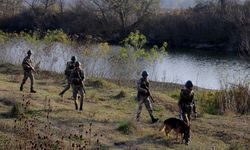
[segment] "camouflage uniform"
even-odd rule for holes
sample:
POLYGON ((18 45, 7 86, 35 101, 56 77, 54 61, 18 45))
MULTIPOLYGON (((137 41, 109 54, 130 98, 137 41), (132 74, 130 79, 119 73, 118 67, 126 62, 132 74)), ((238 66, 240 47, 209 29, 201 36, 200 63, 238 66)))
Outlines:
POLYGON ((28 56, 26 56, 23 60, 22 64, 24 75, 20 88, 20 92, 21 91, 23 90, 23 86, 27 80, 29 77, 31 82, 30 92, 35 93, 33 86, 34 86, 34 74, 33 76, 34 67, 32 66, 32 62, 30 56, 31 56, 31 52, 29 51, 27 52, 28 56))
POLYGON ((178 105, 180 109, 180 118, 189 125, 190 125, 190 118, 192 111, 195 113, 196 113, 196 109, 194 99, 193 101, 194 95, 194 94, 193 90, 187 89, 181 89, 179 103, 178 101, 178 105))
POLYGON ((78 68, 76 63, 76 68, 72 71, 70 75, 70 79, 73 90, 73 96, 75 104, 75 108, 77 111, 78 107, 77 103, 76 99, 77 101, 77 95, 79 91, 80 97, 81 95, 80 100, 80 109, 78 110, 82 110, 83 104, 83 97, 85 93, 85 91, 84 87, 83 82, 85 78, 83 70, 79 67, 78 68))
MULTIPOLYGON (((192 113, 192 112, 196 114, 196 109, 194 99, 194 91, 192 89, 186 88, 185 89, 181 89, 180 96, 180 100, 179 98, 178 104, 180 111, 180 119, 182 120, 189 126, 191 125, 190 120, 191 119, 190 117, 192 113)), ((190 130, 186 133, 184 133, 184 137, 186 145, 187 144, 189 144, 190 138, 190 130)))
POLYGON ((70 60, 72 61, 67 62, 65 73, 66 78, 67 82, 67 84, 63 91, 59 93, 61 94, 58 95, 62 96, 63 96, 63 95, 66 91, 70 89, 70 75, 73 70, 74 70, 75 66, 75 61, 70 60))
POLYGON ((149 97, 150 96, 149 87, 149 83, 147 79, 143 78, 141 78, 137 83, 137 88, 138 92, 137 97, 138 103, 138 107, 136 113, 136 120, 139 121, 142 108, 143 103, 145 104, 147 111, 148 111, 153 123, 159 120, 156 118, 154 118, 153 113, 153 109, 151 101, 149 97))

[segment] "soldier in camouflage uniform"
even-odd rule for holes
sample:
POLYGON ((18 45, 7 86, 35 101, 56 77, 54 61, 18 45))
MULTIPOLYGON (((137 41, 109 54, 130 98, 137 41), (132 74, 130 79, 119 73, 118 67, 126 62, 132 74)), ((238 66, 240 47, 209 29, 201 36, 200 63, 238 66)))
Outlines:
POLYGON ((70 75, 73 70, 74 70, 76 61, 76 57, 74 56, 72 56, 71 59, 71 61, 67 62, 65 71, 66 81, 67 79, 67 84, 63 91, 58 94, 62 97, 63 97, 63 95, 66 91, 70 89, 70 75))
POLYGON ((143 71, 142 74, 142 78, 138 81, 137 85, 138 95, 137 93, 138 106, 136 114, 136 120, 139 121, 142 108, 143 103, 145 104, 147 111, 148 111, 151 118, 152 122, 153 123, 157 122, 159 120, 158 118, 154 118, 153 113, 152 102, 151 104, 150 95, 151 95, 149 89, 149 83, 147 77, 148 77, 148 73, 145 71, 143 71))
POLYGON ((30 92, 32 93, 36 93, 36 92, 33 87, 34 85, 34 77, 33 72, 35 72, 35 70, 32 64, 31 57, 32 54, 30 50, 27 52, 27 56, 23 59, 22 65, 24 73, 24 76, 20 87, 20 91, 23 91, 23 86, 29 77, 31 82, 30 92))
MULTIPOLYGON (((185 89, 181 89, 180 96, 180 100, 179 98, 178 104, 180 112, 180 119, 182 120, 189 126, 191 125, 190 121, 190 117, 193 111, 196 117, 197 115, 194 99, 194 96, 193 85, 191 81, 190 80, 185 83, 185 89)), ((189 144, 190 138, 190 131, 187 132, 189 133, 184 134, 184 139, 186 144, 189 144)))
POLYGON ((83 82, 85 78, 84 73, 80 66, 81 64, 78 62, 75 63, 75 67, 74 69, 71 73, 70 75, 70 79, 73 90, 73 96, 75 104, 75 108, 77 111, 78 107, 77 101, 77 97, 78 91, 81 97, 80 98, 80 109, 78 110, 82 111, 83 103, 83 97, 85 93, 84 85, 83 82))

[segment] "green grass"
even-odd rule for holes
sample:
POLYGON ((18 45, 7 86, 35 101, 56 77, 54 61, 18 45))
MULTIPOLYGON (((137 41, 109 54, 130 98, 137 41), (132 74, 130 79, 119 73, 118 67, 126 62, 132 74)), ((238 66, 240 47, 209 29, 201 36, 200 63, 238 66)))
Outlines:
MULTIPOLYGON (((41 72, 36 83, 37 94, 29 94, 29 82, 25 84, 24 92, 19 91, 20 80, 22 77, 20 66, 7 65, 5 64, 0 66, 7 67, 9 71, 8 73, 2 72, 7 69, 0 68, 0 147, 6 147, 6 140, 11 139, 11 147, 7 149, 16 149, 12 146, 21 141, 28 141, 25 135, 18 134, 13 127, 15 118, 11 118, 3 116, 12 110, 14 102, 23 103, 23 99, 30 102, 30 104, 25 112, 25 116, 29 119, 36 119, 34 126, 36 133, 45 134, 44 126, 51 121, 51 128, 49 132, 53 134, 52 138, 50 142, 54 143, 58 140, 63 143, 64 149, 70 149, 73 143, 84 143, 84 140, 79 139, 80 133, 85 139, 89 139, 90 135, 85 133, 91 128, 92 134, 91 142, 93 146, 97 146, 96 140, 100 140, 100 149, 191 149, 245 149, 249 147, 250 133, 249 129, 250 117, 233 115, 227 116, 220 116, 207 114, 198 98, 198 113, 202 112, 202 116, 192 121, 192 143, 188 146, 177 143, 173 134, 168 138, 162 133, 158 131, 165 119, 178 116, 177 98, 178 88, 169 86, 164 90, 155 88, 152 93, 155 100, 154 107, 154 112, 155 116, 160 118, 161 122, 156 124, 151 124, 149 115, 144 106, 141 115, 141 121, 138 123, 134 122, 137 103, 134 99, 136 95, 136 88, 127 86, 118 85, 114 82, 102 79, 88 79, 86 85, 87 94, 84 100, 83 112, 74 110, 74 103, 70 98, 72 94, 71 88, 62 99, 58 94, 63 88, 61 83, 63 83, 62 75, 53 73, 41 72), (47 119, 48 107, 49 103, 52 110, 49 115, 49 119, 47 119), (16 75, 15 82, 10 82, 10 77, 16 75), (77 137, 69 139, 70 134, 75 135, 77 137), (124 96, 117 98, 123 90, 124 96), (81 124, 85 127, 80 128, 81 124), (17 138, 19 142, 15 142, 17 138), (59 79, 54 77, 60 77, 59 79)), ((37 135, 30 135, 36 141, 37 135)), ((22 127, 21 123, 17 122, 17 126, 22 127)), ((20 133, 23 133, 20 127, 20 133)), ((58 145, 54 146, 56 150, 58 145)))

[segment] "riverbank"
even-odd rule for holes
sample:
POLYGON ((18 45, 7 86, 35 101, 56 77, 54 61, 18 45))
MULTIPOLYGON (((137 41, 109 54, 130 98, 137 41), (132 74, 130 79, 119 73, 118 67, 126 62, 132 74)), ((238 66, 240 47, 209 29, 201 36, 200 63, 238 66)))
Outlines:
MULTIPOLYGON (((83 112, 75 111, 73 101, 70 100, 71 92, 67 92, 63 100, 58 94, 63 88, 63 75, 54 73, 41 71, 36 76, 36 89, 39 93, 33 94, 28 93, 29 81, 24 88, 24 92, 19 92, 19 84, 22 78, 21 69, 19 66, 7 65, 0 65, 0 146, 4 149, 16 149, 20 146, 23 148, 32 149, 30 142, 46 148, 63 149, 71 149, 78 144, 82 146, 91 140, 91 144, 86 144, 87 148, 99 147, 103 149, 200 149, 246 149, 250 146, 249 141, 250 134, 248 127, 250 120, 249 116, 245 115, 240 116, 233 114, 221 116, 222 115, 212 115, 203 111, 199 101, 197 102, 198 108, 198 118, 192 121, 192 143, 188 146, 176 142, 174 134, 172 134, 168 137, 158 131, 162 123, 166 118, 173 117, 178 117, 178 109, 177 105, 178 93, 180 89, 179 85, 168 88, 159 87, 159 89, 152 88, 153 97, 155 98, 154 109, 155 115, 160 118, 160 122, 156 124, 151 124, 148 114, 144 108, 143 109, 141 122, 137 123, 133 121, 135 109, 137 104, 134 98, 136 94, 136 88, 132 86, 124 86, 121 84, 102 79, 87 79, 86 84, 86 89, 87 93, 84 102, 83 112), (13 106, 19 103, 21 107, 27 105, 26 109, 21 108, 20 110, 26 118, 23 120, 17 120, 13 114, 13 106), (26 125, 31 125, 24 123, 26 119, 32 121, 33 125, 26 131, 26 125), (45 129, 49 124, 49 129, 45 129)), ((172 84, 165 84, 170 86, 172 84)))

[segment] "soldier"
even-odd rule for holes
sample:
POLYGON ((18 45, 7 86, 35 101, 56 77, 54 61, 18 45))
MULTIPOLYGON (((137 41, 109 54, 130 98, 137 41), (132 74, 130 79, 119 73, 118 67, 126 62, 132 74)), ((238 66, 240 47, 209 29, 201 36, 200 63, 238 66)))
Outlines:
POLYGON ((36 93, 36 92, 33 87, 34 85, 34 77, 33 72, 36 72, 32 64, 31 57, 32 53, 30 50, 27 52, 27 56, 23 59, 22 65, 24 73, 24 76, 20 87, 20 91, 23 91, 23 86, 27 80, 29 77, 31 82, 30 92, 32 93, 36 93))
POLYGON ((76 57, 74 56, 72 56, 71 59, 71 61, 67 62, 65 71, 66 81, 67 79, 67 84, 63 91, 58 94, 62 97, 63 97, 63 95, 66 91, 70 89, 70 75, 73 70, 75 66, 76 61, 76 57))
POLYGON ((143 71, 142 74, 142 78, 138 81, 137 85, 138 95, 137 93, 138 106, 136 114, 136 120, 139 121, 142 108, 143 103, 145 104, 147 111, 148 111, 151 118, 152 122, 153 123, 157 122, 159 120, 158 118, 154 118, 153 114, 153 110, 151 101, 152 99, 150 101, 151 95, 149 89, 149 83, 147 77, 148 77, 148 73, 145 71, 143 71))
POLYGON ((85 78, 84 73, 80 66, 81 66, 80 62, 77 61, 75 64, 75 68, 74 69, 71 73, 70 75, 70 79, 73 90, 73 96, 75 104, 75 108, 77 111, 78 107, 77 103, 76 99, 77 101, 77 95, 79 91, 81 97, 80 98, 80 109, 78 110, 82 111, 83 103, 83 97, 85 93, 85 91, 84 87, 83 82, 85 78))
MULTIPOLYGON (((191 81, 190 80, 185 83, 185 89, 181 89, 180 96, 180 100, 179 98, 178 104, 180 112, 180 119, 184 121, 189 127, 190 125, 190 117, 192 112, 195 113, 195 118, 197 115, 194 99, 194 96, 193 85, 191 81)), ((188 133, 184 134, 185 145, 186 143, 188 146, 190 139, 190 130, 188 133)))

